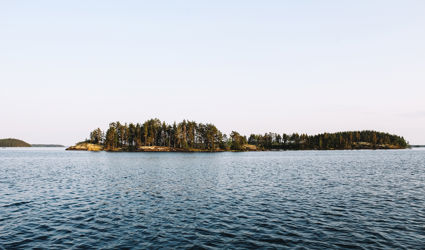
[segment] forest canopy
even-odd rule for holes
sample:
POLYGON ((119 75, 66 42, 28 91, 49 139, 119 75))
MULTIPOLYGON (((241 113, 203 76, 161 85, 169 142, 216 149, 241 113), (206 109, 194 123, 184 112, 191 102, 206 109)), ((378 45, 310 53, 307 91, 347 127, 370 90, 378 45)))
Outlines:
POLYGON ((84 142, 103 146, 102 149, 108 151, 140 151, 145 147, 165 147, 171 149, 182 149, 179 151, 234 151, 257 150, 321 150, 344 149, 397 149, 406 148, 408 145, 404 138, 399 136, 381 132, 373 131, 355 131, 332 133, 325 133, 316 135, 298 134, 299 133, 287 134, 270 133, 262 134, 252 134, 248 137, 240 134, 234 131, 227 135, 218 130, 215 125, 208 123, 204 124, 186 120, 179 123, 168 124, 157 119, 151 119, 141 123, 126 123, 114 122, 109 124, 109 128, 103 132, 99 127, 91 132, 89 138, 84 142))

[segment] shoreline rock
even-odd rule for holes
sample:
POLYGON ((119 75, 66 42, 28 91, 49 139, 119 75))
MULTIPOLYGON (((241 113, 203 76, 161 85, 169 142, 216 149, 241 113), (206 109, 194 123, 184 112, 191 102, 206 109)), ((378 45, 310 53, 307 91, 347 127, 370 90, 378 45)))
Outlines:
POLYGON ((69 147, 65 150, 85 151, 103 151, 103 147, 102 145, 87 143, 78 143, 77 145, 69 147))
MULTIPOLYGON (((102 145, 85 142, 81 142, 73 146, 66 148, 66 150, 75 151, 92 151, 99 152, 97 151, 116 152, 236 152, 259 151, 284 151, 286 150, 272 149, 266 150, 258 148, 254 145, 247 144, 242 146, 242 150, 228 150, 218 149, 213 151, 207 150, 198 149, 190 148, 177 148, 162 146, 141 146, 136 149, 120 148, 116 148, 112 149, 106 148, 102 145)), ((362 142, 360 143, 354 143, 350 148, 344 149, 340 149, 330 148, 326 150, 377 150, 400 149, 404 149, 393 145, 379 144, 374 146, 370 143, 362 142)), ((294 150, 323 150, 321 149, 287 149, 291 151, 294 150)))

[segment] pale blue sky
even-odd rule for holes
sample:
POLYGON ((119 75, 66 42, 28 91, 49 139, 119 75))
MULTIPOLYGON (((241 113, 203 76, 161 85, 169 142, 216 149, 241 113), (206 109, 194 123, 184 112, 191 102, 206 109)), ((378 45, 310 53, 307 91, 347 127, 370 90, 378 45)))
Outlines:
POLYGON ((90 130, 97 127, 106 128, 111 121, 141 122, 154 117, 170 122, 188 119, 200 122, 211 122, 227 134, 233 129, 245 134, 270 132, 287 133, 314 133, 370 129, 399 134, 414 144, 425 143, 425 1, 154 1, 12 1, 0 0, 0 113, 1 121, 0 138, 15 137, 34 143, 60 143, 69 145, 87 137, 90 130))

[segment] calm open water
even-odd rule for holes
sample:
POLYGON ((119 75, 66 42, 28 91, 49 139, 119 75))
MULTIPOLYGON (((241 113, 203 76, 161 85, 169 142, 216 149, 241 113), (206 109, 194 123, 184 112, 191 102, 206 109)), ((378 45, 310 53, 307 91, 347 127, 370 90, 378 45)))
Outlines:
POLYGON ((425 249, 425 150, 373 151, 309 151, 222 153, 140 153, 72 152, 56 149, 0 149, 0 248, 128 248, 259 248, 370 248, 425 249))

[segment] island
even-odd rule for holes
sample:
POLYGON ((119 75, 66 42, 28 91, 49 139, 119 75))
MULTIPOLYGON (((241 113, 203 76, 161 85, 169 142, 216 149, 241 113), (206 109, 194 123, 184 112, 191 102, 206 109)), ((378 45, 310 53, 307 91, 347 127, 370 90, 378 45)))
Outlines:
POLYGON ((31 144, 28 143, 24 141, 17 139, 11 138, 7 138, 5 139, 0 139, 0 147, 31 147, 31 144))
POLYGON ((404 149, 408 147, 406 140, 401 136, 369 130, 365 131, 354 131, 331 133, 324 133, 316 135, 311 135, 294 133, 290 134, 267 133, 263 134, 252 134, 248 137, 233 131, 228 135, 224 134, 213 125, 184 120, 179 123, 168 124, 157 119, 151 119, 141 123, 126 123, 114 122, 109 124, 109 128, 105 132, 98 128, 90 132, 89 138, 66 149, 69 150, 124 152, 208 152, 286 150, 334 150, 357 149, 404 149))
POLYGON ((65 147, 64 145, 56 144, 31 144, 31 147, 65 147))
POLYGON ((30 144, 22 140, 12 138, 8 138, 6 139, 0 139, 0 147, 64 147, 63 145, 55 144, 30 144))

